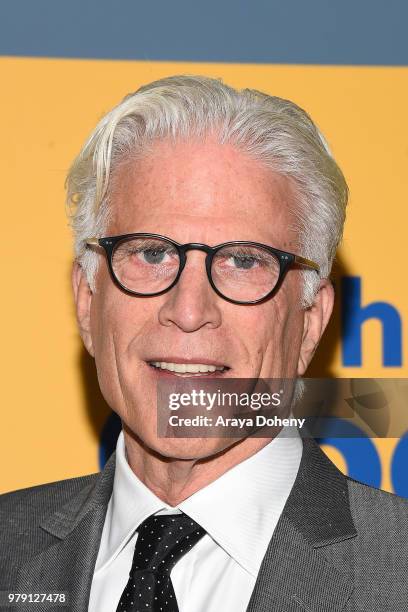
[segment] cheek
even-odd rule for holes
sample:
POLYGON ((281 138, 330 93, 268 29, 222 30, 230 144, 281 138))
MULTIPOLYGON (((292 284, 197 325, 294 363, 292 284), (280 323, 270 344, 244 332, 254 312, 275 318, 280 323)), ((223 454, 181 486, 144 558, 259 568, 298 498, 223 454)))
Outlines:
POLYGON ((115 286, 110 278, 101 274, 91 306, 91 331, 95 354, 95 360, 102 387, 124 384, 130 370, 133 378, 134 371, 140 367, 138 359, 139 353, 143 353, 152 334, 152 327, 157 317, 156 313, 157 307, 153 300, 147 300, 127 295, 115 286))
POLYGON ((301 345, 303 329, 303 312, 299 302, 288 290, 281 292, 273 299, 254 308, 251 317, 247 317, 245 324, 242 328, 246 337, 247 345, 253 347, 257 360, 262 362, 262 376, 294 376, 296 372, 298 359, 301 345))
POLYGON ((101 282, 98 278, 97 289, 92 299, 91 312, 91 329, 96 359, 102 353, 112 334, 112 328, 114 328, 116 319, 115 304, 113 293, 107 282, 101 282))
POLYGON ((282 344, 285 338, 289 339, 289 334, 299 328, 301 324, 301 309, 293 306, 292 302, 281 295, 279 300, 274 298, 263 304, 256 305, 252 307, 241 316, 239 312, 234 325, 236 330, 240 330, 240 333, 244 334, 249 342, 261 346, 266 346, 272 343, 277 343, 282 344))
POLYGON ((116 354, 123 354, 124 348, 122 344, 125 338, 126 330, 129 329, 128 313, 124 307, 124 296, 113 284, 108 274, 102 271, 97 276, 96 291, 92 299, 91 312, 91 332, 99 381, 103 392, 114 384, 117 379, 117 369, 116 354))
POLYGON ((291 378, 296 376, 298 363, 301 347, 303 332, 303 311, 297 303, 295 307, 292 303, 291 307, 286 309, 284 313, 281 312, 281 318, 279 326, 279 334, 276 340, 276 352, 281 355, 282 366, 284 375, 291 378))
POLYGON ((91 309, 91 326, 92 340, 94 348, 95 361, 98 379, 101 390, 108 404, 112 407, 113 392, 114 382, 117 378, 115 354, 113 342, 115 323, 115 315, 111 306, 102 289, 98 289, 98 292, 94 296, 91 309))
POLYGON ((96 280, 96 291, 92 300, 91 313, 91 327, 97 351, 98 344, 101 347, 111 344, 113 335, 120 342, 129 341, 137 333, 149 316, 147 302, 143 300, 128 295, 119 289, 113 282, 106 267, 99 268, 96 280))

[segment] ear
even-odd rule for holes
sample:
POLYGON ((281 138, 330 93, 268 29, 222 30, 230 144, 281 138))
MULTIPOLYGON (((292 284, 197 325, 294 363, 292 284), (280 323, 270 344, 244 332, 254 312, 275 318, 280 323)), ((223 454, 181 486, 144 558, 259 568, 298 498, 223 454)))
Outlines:
POLYGON ((91 333, 90 317, 91 305, 93 294, 82 268, 76 260, 73 265, 72 274, 72 283, 76 308, 77 320, 81 337, 88 352, 94 357, 94 352, 91 333))
POLYGON ((334 301, 334 290, 331 282, 327 279, 323 279, 321 283, 312 305, 305 310, 304 319, 304 325, 302 341, 298 364, 298 375, 303 376, 314 354, 332 313, 334 301))

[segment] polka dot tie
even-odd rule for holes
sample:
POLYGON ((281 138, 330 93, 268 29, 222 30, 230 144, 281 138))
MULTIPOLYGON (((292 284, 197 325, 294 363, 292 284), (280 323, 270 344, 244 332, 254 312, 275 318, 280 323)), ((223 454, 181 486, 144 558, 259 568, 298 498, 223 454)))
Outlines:
POLYGON ((205 530, 185 514, 152 516, 146 519, 138 528, 138 535, 131 569, 128 582, 122 594, 116 612, 179 612, 176 598, 170 576, 171 571, 175 565, 205 534, 205 530))

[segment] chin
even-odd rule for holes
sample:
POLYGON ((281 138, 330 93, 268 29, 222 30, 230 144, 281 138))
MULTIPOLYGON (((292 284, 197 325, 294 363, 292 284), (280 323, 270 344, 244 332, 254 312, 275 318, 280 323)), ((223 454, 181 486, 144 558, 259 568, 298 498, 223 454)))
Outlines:
POLYGON ((152 450, 163 457, 168 459, 191 460, 205 460, 223 451, 234 443, 237 440, 224 438, 159 438, 155 442, 151 447, 152 450))

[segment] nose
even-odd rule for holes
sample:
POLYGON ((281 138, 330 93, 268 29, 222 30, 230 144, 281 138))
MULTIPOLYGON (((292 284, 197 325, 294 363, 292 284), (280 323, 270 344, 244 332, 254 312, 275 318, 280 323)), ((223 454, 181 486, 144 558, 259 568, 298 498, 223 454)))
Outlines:
POLYGON ((196 251, 187 253, 187 261, 177 284, 167 293, 163 295, 164 301, 159 311, 159 320, 161 324, 166 326, 175 325, 185 332, 194 332, 205 326, 216 329, 221 323, 222 318, 219 304, 220 300, 210 285, 205 269, 205 253, 196 251))

